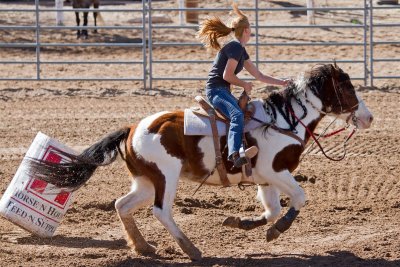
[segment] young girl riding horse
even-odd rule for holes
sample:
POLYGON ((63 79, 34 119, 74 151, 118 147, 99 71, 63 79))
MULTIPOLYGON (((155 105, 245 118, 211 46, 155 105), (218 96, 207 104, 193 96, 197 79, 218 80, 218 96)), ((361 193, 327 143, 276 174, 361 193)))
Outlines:
POLYGON ((219 50, 208 76, 208 80, 206 86, 206 94, 210 103, 224 115, 230 119, 230 124, 227 138, 228 148, 228 160, 232 161, 235 167, 239 168, 243 165, 248 163, 246 157, 238 153, 242 145, 242 137, 244 126, 244 114, 238 104, 238 100, 233 96, 230 89, 231 85, 241 86, 247 95, 250 95, 253 84, 238 78, 237 75, 244 67, 253 77, 262 82, 270 84, 286 86, 289 81, 278 79, 262 74, 251 61, 245 47, 251 36, 251 31, 250 24, 247 17, 239 9, 236 3, 232 3, 233 11, 237 15, 232 21, 229 27, 221 21, 219 17, 210 18, 205 20, 202 24, 198 33, 198 37, 206 47, 219 50), (218 39, 229 35, 233 32, 235 39, 227 43, 221 48, 218 39))

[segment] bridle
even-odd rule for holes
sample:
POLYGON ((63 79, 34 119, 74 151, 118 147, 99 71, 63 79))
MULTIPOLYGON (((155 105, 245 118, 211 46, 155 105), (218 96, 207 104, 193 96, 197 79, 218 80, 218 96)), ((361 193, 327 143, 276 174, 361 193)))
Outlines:
MULTIPOLYGON (((282 129, 275 125, 276 112, 270 112, 269 107, 274 106, 270 101, 266 101, 267 107, 265 106, 266 111, 272 119, 272 123, 263 123, 269 126, 274 125, 273 129, 279 128, 281 134, 289 132, 291 133, 297 137, 295 128, 297 124, 301 124, 313 140, 313 142, 310 147, 312 147, 314 143, 316 143, 324 156, 333 161, 340 161, 344 159, 346 155, 346 147, 348 142, 356 131, 356 128, 353 129, 343 142, 343 154, 338 158, 334 158, 327 155, 319 141, 319 138, 326 138, 340 133, 348 128, 350 119, 357 128, 357 118, 355 113, 359 105, 359 102, 350 108, 344 109, 342 103, 341 98, 347 103, 347 99, 343 97, 344 91, 342 87, 343 83, 350 81, 350 79, 338 82, 331 75, 332 82, 336 97, 340 107, 340 114, 349 112, 350 113, 346 120, 347 125, 339 130, 326 134, 318 134, 318 137, 304 124, 302 120, 307 115, 307 110, 298 98, 294 96, 295 101, 302 107, 304 112, 303 116, 300 118, 295 114, 291 106, 286 107, 288 112, 296 121, 292 121, 284 114, 278 108, 278 110, 290 126, 290 129, 282 129)), ((329 106, 327 111, 324 111, 316 107, 309 99, 305 90, 304 92, 304 97, 306 102, 314 109, 323 115, 328 115, 333 112, 329 106)), ((318 98, 320 98, 318 92, 315 87, 309 87, 312 93, 318 98)), ((252 117, 252 119, 261 122, 261 121, 252 117)), ((331 123, 324 131, 324 132, 330 127, 331 123)), ((304 148, 304 141, 301 143, 304 148)), ((300 138, 294 138, 297 140, 300 138)))
MULTIPOLYGON (((354 134, 356 132, 356 128, 353 129, 344 141, 343 146, 343 154, 338 158, 333 158, 326 154, 322 146, 319 141, 318 141, 320 137, 326 138, 337 134, 345 130, 349 127, 349 120, 351 119, 354 125, 357 127, 357 119, 355 113, 358 107, 359 103, 353 106, 346 110, 344 110, 338 92, 343 96, 343 88, 339 85, 341 84, 348 81, 348 80, 343 81, 338 83, 332 78, 332 82, 335 92, 335 94, 339 103, 341 112, 339 113, 341 114, 345 113, 350 112, 349 116, 345 120, 347 124, 346 126, 340 129, 335 131, 328 134, 322 134, 318 135, 318 139, 315 135, 296 115, 292 110, 290 110, 291 114, 295 117, 300 124, 305 128, 307 132, 314 141, 311 147, 316 143, 323 154, 327 158, 334 161, 340 161, 344 159, 346 154, 346 149, 347 143, 354 134)), ((310 104, 313 108, 323 115, 329 115, 330 111, 326 112, 316 107, 308 98, 305 91, 305 98, 306 102, 310 104)), ((326 131, 331 124, 324 130, 326 131)), ((345 97, 344 100, 347 102, 345 97)))
MULTIPOLYGON (((341 111, 340 110, 340 114, 346 113, 349 112, 354 116, 354 114, 358 107, 359 103, 356 104, 349 108, 345 110, 343 108, 338 92, 339 92, 342 97, 343 95, 343 89, 341 85, 342 84, 346 82, 350 82, 350 79, 347 79, 343 81, 338 82, 332 77, 331 77, 336 97, 339 103, 341 111)), ((348 102, 346 98, 343 98, 346 103, 347 105, 348 103, 348 102)), ((349 118, 345 120, 347 121, 346 122, 350 119, 349 118)))
MULTIPOLYGON (((293 111, 294 110, 290 110, 291 113, 306 130, 307 132, 314 141, 318 146, 324 156, 329 159, 333 161, 340 161, 344 159, 346 155, 346 149, 347 143, 356 131, 355 127, 349 135, 348 135, 343 144, 343 155, 338 158, 334 158, 327 155, 319 141, 320 136, 321 137, 326 138, 326 137, 330 137, 339 133, 343 131, 348 128, 348 124, 347 126, 335 131, 328 134, 322 134, 318 135, 318 139, 315 135, 308 127, 308 126, 303 123, 296 115, 293 111)), ((313 144, 310 145, 313 146, 313 144)))

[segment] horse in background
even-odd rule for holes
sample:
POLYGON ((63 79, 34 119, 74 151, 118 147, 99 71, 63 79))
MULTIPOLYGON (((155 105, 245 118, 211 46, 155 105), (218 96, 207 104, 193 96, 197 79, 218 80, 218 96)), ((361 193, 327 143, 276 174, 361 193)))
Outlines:
MULTIPOLYGON (((74 9, 77 8, 81 9, 82 8, 90 8, 91 4, 96 9, 98 9, 100 4, 100 0, 72 0, 72 6, 74 9)), ((81 38, 86 39, 88 38, 88 33, 87 29, 81 29, 83 30, 78 29, 77 32, 77 39, 81 38)), ((93 12, 94 22, 94 26, 97 26, 97 17, 101 22, 103 21, 100 12, 93 12)), ((83 26, 87 26, 88 22, 88 12, 83 12, 83 26)), ((80 24, 80 21, 79 12, 75 12, 77 26, 81 25, 80 24)), ((97 33, 97 29, 94 29, 93 33, 97 33)))

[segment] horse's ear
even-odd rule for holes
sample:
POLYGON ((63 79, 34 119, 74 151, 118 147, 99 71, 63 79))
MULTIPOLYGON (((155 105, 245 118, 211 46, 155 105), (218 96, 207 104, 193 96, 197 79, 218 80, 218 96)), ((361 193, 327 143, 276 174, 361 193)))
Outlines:
POLYGON ((333 69, 335 69, 337 71, 341 70, 340 69, 337 64, 336 61, 336 59, 333 59, 333 64, 332 65, 333 69))
POLYGON ((336 61, 337 60, 333 59, 333 64, 331 64, 331 73, 333 77, 337 76, 337 74, 340 70, 341 69, 337 66, 336 61))

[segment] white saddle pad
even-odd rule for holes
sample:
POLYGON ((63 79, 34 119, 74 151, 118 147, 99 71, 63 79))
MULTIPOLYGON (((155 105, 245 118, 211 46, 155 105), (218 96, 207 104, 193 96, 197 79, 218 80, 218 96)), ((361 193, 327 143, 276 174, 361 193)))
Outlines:
MULTIPOLYGON (((201 135, 212 136, 211 124, 208 117, 199 116, 194 113, 192 109, 184 109, 184 135, 201 135)), ((267 115, 264 110, 262 100, 255 100, 250 102, 254 104, 256 111, 253 117, 263 122, 268 123, 272 121, 267 115)), ((261 126, 262 124, 254 120, 250 120, 245 126, 245 132, 252 130, 261 126)), ((218 134, 220 136, 226 135, 226 127, 225 123, 217 120, 217 124, 218 134)))

